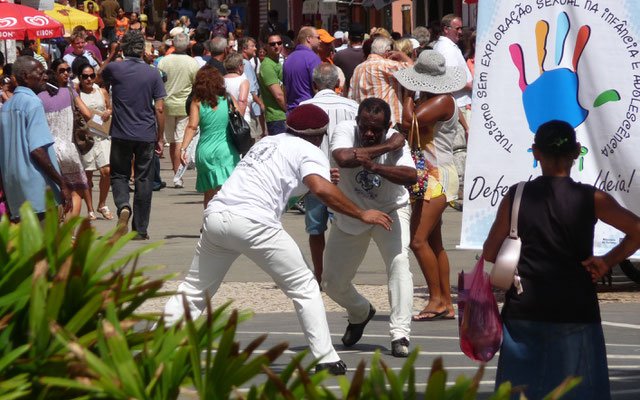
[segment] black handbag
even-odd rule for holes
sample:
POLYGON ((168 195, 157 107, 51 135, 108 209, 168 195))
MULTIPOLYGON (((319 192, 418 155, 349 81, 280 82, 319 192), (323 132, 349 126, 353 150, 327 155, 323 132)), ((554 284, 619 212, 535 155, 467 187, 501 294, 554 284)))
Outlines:
POLYGON ((229 133, 231 134, 233 142, 239 153, 246 154, 249 150, 252 144, 252 140, 250 132, 250 125, 239 112, 235 107, 231 98, 227 95, 229 123, 228 124, 229 133))
POLYGON ((94 144, 95 139, 90 133, 89 127, 78 108, 71 88, 68 88, 71 99, 71 103, 73 114, 73 131, 72 140, 81 155, 84 155, 90 151, 94 144))

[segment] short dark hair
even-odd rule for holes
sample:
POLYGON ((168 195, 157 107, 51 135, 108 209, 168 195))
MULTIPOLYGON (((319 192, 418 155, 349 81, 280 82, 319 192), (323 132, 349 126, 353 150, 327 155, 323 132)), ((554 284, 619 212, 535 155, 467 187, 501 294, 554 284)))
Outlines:
POLYGON ((134 30, 130 30, 122 37, 121 44, 122 51, 124 56, 131 57, 141 57, 144 51, 145 45, 145 39, 143 35, 140 31, 134 30))
POLYGON ((391 110, 389 104, 380 98, 370 97, 362 101, 358 109, 358 116, 359 118, 364 110, 370 114, 376 114, 383 113, 383 121, 386 128, 389 125, 391 117, 391 110))
POLYGON ((576 149, 577 144, 575 130, 568 122, 560 120, 552 120, 539 126, 535 136, 534 143, 537 149, 544 155, 556 158, 563 158, 572 156, 576 149))
POLYGON ((28 56, 33 57, 34 55, 34 53, 32 49, 28 47, 24 47, 19 51, 19 55, 22 56, 28 56))
POLYGON ((205 48, 204 47, 203 43, 196 42, 198 43, 193 44, 191 48, 192 54, 194 57, 199 56, 203 56, 205 48))

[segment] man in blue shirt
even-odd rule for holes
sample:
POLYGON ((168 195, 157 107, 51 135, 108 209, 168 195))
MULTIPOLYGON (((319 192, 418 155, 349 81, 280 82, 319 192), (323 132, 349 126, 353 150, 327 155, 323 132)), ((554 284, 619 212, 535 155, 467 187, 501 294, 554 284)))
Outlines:
POLYGON ((61 176, 53 148, 54 141, 47 123, 42 101, 35 95, 45 89, 44 68, 34 57, 20 56, 13 65, 13 72, 18 84, 11 99, 5 103, 0 112, 0 169, 1 173, 0 188, 4 190, 8 204, 10 218, 16 222, 20 219, 20 207, 25 201, 29 201, 41 220, 46 210, 45 193, 48 187, 52 189, 57 203, 63 203, 65 213, 71 210, 71 195, 61 176))
POLYGON ((163 149, 164 113, 164 98, 166 94, 163 82, 158 71, 145 63, 142 58, 145 46, 144 36, 138 31, 131 30, 125 34, 121 42, 122 51, 125 58, 122 62, 109 63, 102 72, 103 80, 112 86, 113 108, 113 117, 110 134, 112 138, 110 159, 112 192, 119 216, 118 225, 127 225, 133 210, 132 227, 139 234, 133 239, 144 240, 149 238, 147 231, 150 215, 154 173, 153 160, 154 149, 158 153, 163 149), (130 204, 129 183, 132 162, 135 155, 135 189, 133 209, 130 204))
POLYGON ((320 44, 320 37, 317 30, 312 27, 302 27, 297 38, 298 45, 293 53, 287 57, 283 65, 283 81, 286 89, 287 115, 301 102, 314 97, 313 80, 312 76, 314 68, 322 62, 317 54, 320 44))
POLYGON ((250 85, 250 93, 253 99, 251 110, 251 120, 250 124, 251 128, 251 135, 254 140, 260 137, 264 129, 264 118, 261 118, 263 112, 264 106, 260 97, 258 79, 254 67, 250 60, 256 57, 257 48, 255 39, 248 37, 243 37, 238 40, 238 49, 243 56, 244 74, 249 81, 250 85))

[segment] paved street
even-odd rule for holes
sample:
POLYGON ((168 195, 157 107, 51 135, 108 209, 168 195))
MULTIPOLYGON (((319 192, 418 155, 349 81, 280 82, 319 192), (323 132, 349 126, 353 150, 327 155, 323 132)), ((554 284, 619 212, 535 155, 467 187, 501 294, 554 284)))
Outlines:
MULTIPOLYGON (((202 216, 202 194, 195 192, 195 171, 187 171, 184 189, 167 188, 154 194, 149 234, 152 242, 163 241, 163 246, 143 256, 140 265, 166 265, 165 269, 150 274, 156 276, 172 273, 180 274, 177 279, 181 279, 191 260, 198 237, 202 216)), ((613 399, 640 399, 640 314, 637 309, 640 298, 640 286, 631 284, 615 269, 612 293, 602 294, 615 301, 602 304, 601 308, 608 353, 613 399)), ((447 381, 451 383, 461 374, 472 376, 479 365, 462 354, 459 348, 457 321, 414 322, 411 343, 412 348, 421 346, 421 354, 416 364, 418 388, 423 390, 433 358, 441 356, 449 373, 447 381)), ((373 351, 380 349, 387 364, 398 371, 403 361, 390 356, 390 340, 388 336, 388 311, 381 311, 373 319, 360 343, 348 350, 342 347, 340 340, 347 322, 343 312, 329 312, 328 317, 334 343, 338 351, 353 372, 361 359, 370 360, 373 351)), ((306 347, 292 308, 288 305, 276 313, 257 313, 254 318, 240 325, 238 337, 242 347, 261 334, 269 332, 269 338, 260 349, 264 350, 274 344, 286 341, 290 343, 290 351, 282 357, 281 363, 274 366, 276 370, 288 361, 291 354, 306 347)), ((473 268, 478 251, 456 250, 462 214, 449 208, 444 215, 444 239, 451 263, 451 280, 454 285, 457 281, 457 273, 463 269, 468 272, 473 268)), ((355 283, 371 285, 385 285, 386 277, 378 251, 372 243, 356 278, 355 283)), ((241 257, 233 266, 226 277, 225 282, 271 282, 270 278, 246 258, 241 257)), ((310 260, 303 216, 296 212, 288 212, 283 219, 284 227, 297 241, 306 257, 310 260)), ((498 357, 489 362, 481 384, 481 391, 488 394, 492 389, 498 357)), ((423 286, 425 282, 415 260, 411 258, 415 285, 423 286)), ((172 175, 168 158, 162 160, 162 177, 170 184, 172 175)), ((99 232, 104 232, 116 225, 114 221, 97 220, 94 225, 99 232)), ((134 249, 149 242, 130 242, 125 250, 134 249)), ((338 392, 337 381, 333 378, 325 384, 338 392)), ((386 296, 386 287, 380 286, 380 296, 386 296)), ((109 206, 114 209, 112 201, 109 197, 109 206)), ((260 297, 260 292, 248 294, 260 297)))

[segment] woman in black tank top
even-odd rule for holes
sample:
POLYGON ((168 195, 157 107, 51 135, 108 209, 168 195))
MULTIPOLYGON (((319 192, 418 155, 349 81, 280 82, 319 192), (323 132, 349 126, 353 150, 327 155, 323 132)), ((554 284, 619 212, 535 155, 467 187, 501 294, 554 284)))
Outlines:
MULTIPOLYGON (((504 335, 496 377, 496 388, 503 382, 510 381, 512 385, 526 385, 525 394, 529 400, 541 399, 555 388, 569 375, 581 376, 583 381, 563 398, 580 399, 610 399, 607 362, 595 284, 611 267, 633 254, 640 246, 640 218, 621 206, 610 195, 591 186, 574 182, 570 177, 570 170, 580 151, 573 128, 564 121, 551 121, 539 126, 532 149, 535 159, 539 161, 543 175, 526 184, 523 191, 518 220, 518 230, 522 243, 521 256, 517 267, 524 291, 519 295, 513 287, 508 291, 502 312, 504 335), (592 256, 594 228, 598 219, 625 233, 626 237, 604 256, 592 256)), ((484 256, 487 261, 494 262, 501 245, 509 232, 511 206, 515 191, 514 185, 500 204, 495 221, 484 245, 484 256)))

